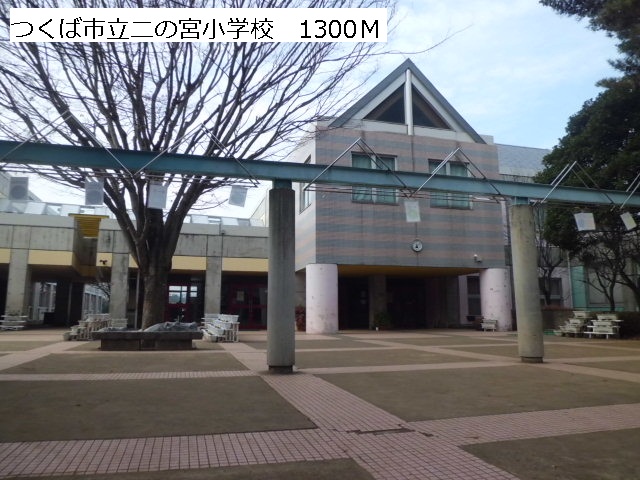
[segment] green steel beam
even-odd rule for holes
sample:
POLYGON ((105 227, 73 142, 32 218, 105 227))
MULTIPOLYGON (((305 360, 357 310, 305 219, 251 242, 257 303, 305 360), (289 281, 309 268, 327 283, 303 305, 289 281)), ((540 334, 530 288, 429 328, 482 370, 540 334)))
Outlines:
POLYGON ((547 201, 581 205, 621 205, 626 202, 627 207, 640 207, 640 194, 630 196, 627 192, 560 186, 553 189, 550 185, 466 177, 460 177, 401 171, 388 172, 383 170, 361 169, 350 167, 307 164, 258 160, 238 160, 229 158, 167 153, 160 155, 154 152, 129 151, 47 144, 0 141, 0 162, 23 165, 49 165, 116 170, 122 170, 122 165, 132 172, 138 171, 201 175, 214 177, 247 178, 277 182, 281 180, 304 183, 402 188, 414 191, 423 187, 421 191, 440 191, 492 197, 497 196, 538 200, 546 197, 547 201))

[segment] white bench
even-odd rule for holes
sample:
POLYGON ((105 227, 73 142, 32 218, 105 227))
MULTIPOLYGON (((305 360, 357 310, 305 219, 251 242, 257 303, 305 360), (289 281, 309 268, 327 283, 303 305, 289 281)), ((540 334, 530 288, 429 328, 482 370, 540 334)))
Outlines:
POLYGON ((214 342, 220 341, 231 342, 237 342, 239 328, 238 315, 214 314, 205 314, 204 320, 204 324, 202 328, 204 338, 209 341, 214 342))
POLYGON ((495 332, 497 328, 497 320, 493 319, 483 319, 482 323, 480 325, 482 330, 485 331, 490 330, 495 332))
POLYGON ((587 319, 583 318, 570 318, 564 325, 560 326, 560 330, 562 333, 567 335, 572 334, 575 336, 582 335, 586 327, 587 319))
POLYGON ((610 336, 618 337, 620 328, 618 324, 620 321, 615 314, 598 314, 596 319, 592 320, 590 325, 587 326, 586 336, 587 334, 590 339, 594 335, 604 335, 607 340, 610 336))
POLYGON ((27 321, 27 317, 20 315, 14 315, 6 314, 8 315, 3 315, 0 321, 0 330, 20 330, 25 328, 27 321))
POLYGON ((561 336, 570 335, 576 336, 583 335, 587 326, 588 321, 593 317, 592 313, 588 311, 573 311, 573 317, 567 320, 564 325, 560 326, 559 329, 561 336))

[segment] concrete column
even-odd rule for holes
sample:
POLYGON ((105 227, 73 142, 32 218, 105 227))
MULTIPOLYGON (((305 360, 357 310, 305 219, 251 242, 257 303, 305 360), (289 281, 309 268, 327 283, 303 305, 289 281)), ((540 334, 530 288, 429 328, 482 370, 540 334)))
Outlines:
POLYGON ((336 264, 309 264, 306 268, 306 333, 329 334, 333 334, 338 332, 338 269, 336 264))
POLYGON ((75 282, 71 284, 70 299, 68 312, 68 317, 72 325, 77 324, 79 320, 82 320, 83 313, 84 287, 84 283, 75 282))
POLYGON ((28 304, 30 285, 30 271, 28 263, 29 253, 29 249, 22 249, 12 248, 10 258, 9 269, 7 283, 7 289, 5 313, 18 313, 24 315, 28 315, 28 304))
POLYGON ((270 371, 286 373, 292 372, 295 361, 295 195, 290 181, 274 181, 274 186, 269 192, 269 259, 267 325, 267 361, 270 371))
POLYGON ((535 237, 534 219, 532 209, 528 204, 514 204, 510 208, 511 241, 516 309, 519 353, 522 361, 526 363, 542 363, 544 354, 542 314, 540 304, 538 278, 538 258, 535 237))
POLYGON ((387 312, 387 299, 386 280, 386 276, 382 275, 377 275, 369 277, 369 326, 372 327, 374 323, 375 315, 382 312, 387 312))
POLYGON ((221 297, 222 257, 212 257, 208 256, 206 260, 205 286, 204 299, 204 313, 220 313, 221 303, 221 297))
POLYGON ((111 272, 109 312, 112 318, 127 318, 127 307, 129 291, 128 275, 129 265, 129 253, 112 253, 112 259, 111 272))
POLYGON ((67 326, 73 325, 72 321, 69 314, 69 311, 71 299, 71 282, 64 280, 59 280, 56 282, 55 295, 55 325, 60 326, 62 325, 67 326))
POLYGON ((482 315, 484 318, 497 320, 499 331, 512 331, 511 310, 511 298, 509 270, 501 268, 484 269, 480 273, 480 284, 481 306, 482 315))

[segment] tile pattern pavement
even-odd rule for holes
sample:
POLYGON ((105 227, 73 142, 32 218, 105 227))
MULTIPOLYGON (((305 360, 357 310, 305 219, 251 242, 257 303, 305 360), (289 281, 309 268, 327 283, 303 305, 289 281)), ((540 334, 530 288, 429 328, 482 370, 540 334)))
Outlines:
MULTIPOLYGON (((208 435, 75 441, 21 442, 0 444, 0 478, 27 476, 86 475, 104 473, 172 470, 347 458, 353 459, 378 479, 516 479, 513 475, 483 461, 460 448, 467 444, 634 428, 640 428, 640 404, 616 405, 412 422, 407 422, 313 375, 317 373, 359 371, 390 371, 393 366, 328 369, 311 369, 291 375, 276 376, 267 374, 265 354, 241 343, 224 345, 224 349, 248 367, 249 371, 211 372, 169 372, 149 373, 17 375, 1 373, 5 369, 53 353, 63 352, 76 345, 58 342, 51 345, 0 357, 0 387, 3 381, 134 379, 145 378, 184 378, 259 375, 286 400, 315 423, 317 429, 208 435)), ((517 360, 478 353, 463 352, 463 356, 476 362, 399 366, 395 369, 477 368, 520 364, 517 360)), ((556 359, 542 367, 624 380, 639 383, 640 375, 568 364, 556 359)), ((382 340, 366 335, 352 336, 364 341, 371 340, 384 347, 399 347, 393 338, 410 338, 410 334, 395 333, 382 340)), ((418 349, 440 353, 461 353, 443 347, 411 346, 418 349)), ((627 355, 633 359, 640 359, 639 355, 627 355)), ((495 340, 504 340, 497 334, 495 340)))

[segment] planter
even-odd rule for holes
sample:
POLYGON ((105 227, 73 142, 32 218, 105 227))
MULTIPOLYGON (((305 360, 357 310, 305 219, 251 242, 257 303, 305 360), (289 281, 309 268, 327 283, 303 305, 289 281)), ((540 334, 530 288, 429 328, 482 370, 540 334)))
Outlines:
POLYGON ((200 331, 160 331, 120 330, 118 331, 97 331, 92 333, 92 338, 101 341, 101 350, 112 351, 160 350, 189 350, 193 349, 193 340, 202 338, 204 334, 200 331))

